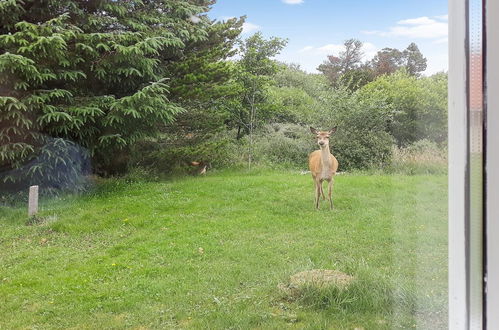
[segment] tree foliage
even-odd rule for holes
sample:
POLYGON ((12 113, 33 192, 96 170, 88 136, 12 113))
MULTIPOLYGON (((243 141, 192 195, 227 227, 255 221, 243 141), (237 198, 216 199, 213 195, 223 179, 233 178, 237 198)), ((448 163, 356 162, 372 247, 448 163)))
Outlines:
POLYGON ((244 21, 243 17, 214 22, 206 28, 207 35, 206 40, 190 42, 186 44, 186 49, 182 57, 168 65, 169 84, 170 88, 169 99, 182 106, 185 111, 177 115, 175 121, 161 127, 159 135, 142 141, 133 148, 130 161, 134 165, 138 164, 148 167, 154 167, 162 172, 168 172, 178 168, 186 167, 192 161, 208 163, 215 167, 225 163, 222 154, 228 142, 225 132, 231 125, 232 115, 232 109, 240 107, 241 86, 236 78, 238 70, 237 65, 229 59, 235 55, 236 51, 235 47, 244 21))
POLYGON ((372 60, 368 64, 374 72, 375 76, 380 76, 384 74, 391 74, 404 67, 410 75, 417 76, 427 68, 427 61, 420 51, 418 47, 415 43, 411 43, 405 50, 401 51, 394 48, 384 48, 378 52, 372 60))
POLYGON ((321 72, 330 80, 333 85, 344 75, 361 67, 363 54, 362 49, 363 43, 356 39, 349 39, 344 42, 345 50, 340 52, 338 56, 330 55, 328 56, 326 61, 316 69, 321 72))
POLYGON ((340 52, 338 56, 329 55, 326 61, 317 68, 321 72, 328 78, 332 85, 336 87, 343 86, 351 91, 355 91, 380 76, 386 74, 392 74, 400 69, 405 68, 410 75, 417 76, 426 69, 426 59, 419 50, 418 46, 413 42, 403 51, 393 48, 384 48, 377 53, 372 60, 366 61, 363 60, 362 42, 355 39, 349 39, 344 42, 344 46, 345 50, 340 52))
POLYGON ((241 128, 247 132, 249 137, 249 152, 248 165, 251 166, 253 151, 253 135, 260 119, 265 118, 265 111, 267 107, 268 89, 273 82, 273 75, 276 74, 279 68, 276 62, 271 58, 276 55, 283 49, 287 42, 286 40, 274 37, 268 40, 264 39, 262 34, 259 32, 239 43, 239 50, 240 58, 238 62, 238 74, 237 78, 242 88, 241 101, 241 105, 234 114, 235 121, 238 125, 238 139, 241 135, 241 128))
POLYGON ((286 46, 286 40, 274 37, 266 39, 260 32, 242 40, 240 36, 245 18, 233 18, 222 21, 211 21, 206 14, 214 0, 103 0, 95 1, 67 0, 22 1, 0 1, 0 179, 4 186, 19 187, 29 184, 41 184, 45 188, 66 188, 80 185, 81 175, 91 172, 107 175, 123 172, 130 166, 149 166, 167 171, 195 160, 218 166, 233 164, 236 160, 268 159, 273 163, 298 163, 313 146, 310 139, 304 140, 309 125, 325 128, 339 126, 331 144, 343 170, 352 168, 381 167, 389 164, 393 142, 405 146, 422 139, 442 144, 446 136, 446 74, 421 77, 427 61, 413 42, 404 51, 384 47, 370 62, 363 59, 362 41, 351 39, 345 41, 344 51, 330 57, 318 68, 323 74, 308 74, 295 65, 280 64, 273 58, 286 46), (287 148, 296 148, 296 153, 282 153, 287 148))
POLYGON ((447 80, 445 74, 439 74, 429 77, 416 78, 403 69, 391 75, 384 75, 359 90, 359 98, 384 107, 390 114, 390 119, 388 127, 388 131, 395 139, 398 146, 406 146, 421 139, 428 139, 440 143, 445 141, 447 134, 447 80))
MULTIPOLYGON (((47 137, 63 138, 87 149, 99 173, 110 173, 117 168, 115 161, 122 152, 138 141, 158 132, 162 126, 172 122, 176 115, 186 110, 180 104, 168 98, 174 80, 178 96, 179 67, 174 65, 196 52, 201 59, 204 54, 201 44, 210 38, 209 29, 213 24, 204 15, 212 1, 143 0, 119 1, 108 0, 96 1, 58 0, 34 1, 5 1, 0 3, 0 115, 1 122, 0 139, 1 171, 9 173, 39 156, 47 137)), ((22 176, 4 175, 2 181, 22 180, 22 176)), ((205 63, 203 70, 211 64, 205 63)), ((218 61, 212 55, 211 60, 218 61)))

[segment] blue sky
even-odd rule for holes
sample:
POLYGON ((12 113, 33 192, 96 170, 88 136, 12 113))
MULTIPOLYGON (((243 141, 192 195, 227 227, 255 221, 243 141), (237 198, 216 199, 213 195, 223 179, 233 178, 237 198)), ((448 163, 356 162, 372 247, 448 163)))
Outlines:
POLYGON ((247 18, 243 33, 243 38, 257 31, 262 32, 266 37, 275 36, 288 39, 288 45, 276 59, 290 63, 299 63, 304 70, 311 72, 331 54, 337 55, 345 39, 356 38, 364 42, 365 59, 369 59, 379 50, 385 47, 404 49, 412 42, 416 43, 428 61, 428 67, 425 74, 430 74, 447 69, 447 0, 279 0, 218 0, 208 15, 213 19, 224 19, 246 15, 247 18))

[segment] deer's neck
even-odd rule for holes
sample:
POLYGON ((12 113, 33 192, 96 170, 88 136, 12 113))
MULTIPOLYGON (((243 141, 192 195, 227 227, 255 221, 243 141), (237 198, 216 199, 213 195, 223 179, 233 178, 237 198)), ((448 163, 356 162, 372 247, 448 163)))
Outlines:
POLYGON ((325 146, 327 147, 321 148, 321 157, 322 165, 323 169, 327 169, 333 165, 331 164, 330 163, 330 155, 331 155, 330 151, 329 146, 325 146))

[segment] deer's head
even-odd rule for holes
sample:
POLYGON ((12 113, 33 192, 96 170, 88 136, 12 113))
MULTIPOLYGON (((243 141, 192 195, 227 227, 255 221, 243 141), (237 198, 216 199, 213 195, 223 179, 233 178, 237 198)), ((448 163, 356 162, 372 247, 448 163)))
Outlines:
POLYGON ((316 135, 317 142, 321 149, 325 148, 329 148, 329 141, 330 135, 335 133, 337 128, 338 127, 335 127, 328 131, 319 131, 314 128, 310 127, 311 132, 316 135))

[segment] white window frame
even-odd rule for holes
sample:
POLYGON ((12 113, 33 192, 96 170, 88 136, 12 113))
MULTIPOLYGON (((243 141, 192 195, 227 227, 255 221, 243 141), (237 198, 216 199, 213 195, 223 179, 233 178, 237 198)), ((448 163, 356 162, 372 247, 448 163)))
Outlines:
POLYGON ((499 329, 499 149, 499 34, 499 2, 496 0, 486 0, 486 7, 485 24, 487 31, 486 35, 487 45, 486 49, 487 55, 487 60, 485 69, 485 73, 487 87, 486 97, 487 111, 487 126, 486 145, 488 146, 486 154, 486 229, 486 293, 486 329, 499 329))
POLYGON ((449 329, 499 329, 499 148, 499 78, 499 0, 449 0, 449 159, 449 329), (482 26, 480 40, 482 44, 483 86, 483 116, 479 121, 480 127, 471 119, 470 108, 470 42, 476 35, 470 35, 477 27, 470 9, 483 7, 482 26), (479 165, 484 177, 480 181, 481 193, 479 198, 473 197, 477 191, 470 174, 477 165, 470 161, 470 151, 475 147, 473 139, 477 129, 484 133, 485 142, 478 141, 483 153, 483 166, 479 165))
POLYGON ((448 235, 449 245, 449 329, 467 329, 468 320, 467 299, 466 245, 465 222, 467 209, 466 202, 467 140, 467 91, 466 16, 466 1, 449 0, 449 70, 448 77, 449 99, 448 109, 449 117, 448 127, 449 131, 449 179, 448 183, 449 195, 449 231, 448 235))

